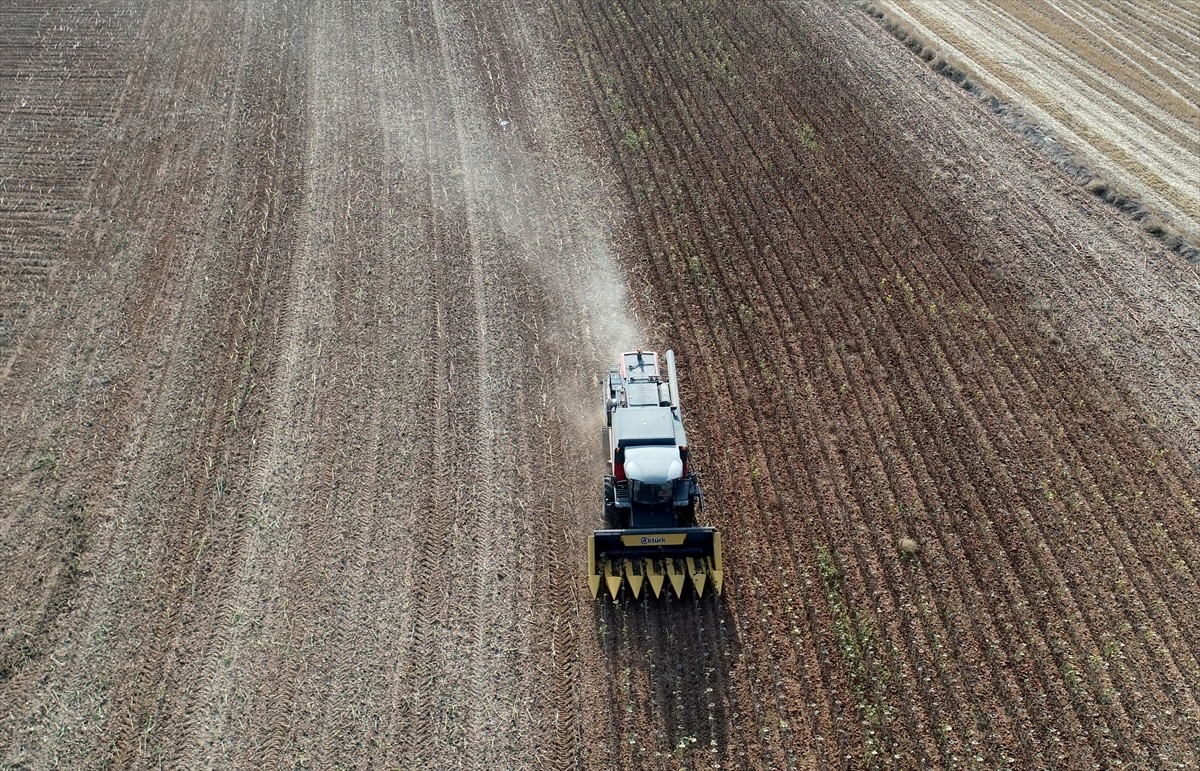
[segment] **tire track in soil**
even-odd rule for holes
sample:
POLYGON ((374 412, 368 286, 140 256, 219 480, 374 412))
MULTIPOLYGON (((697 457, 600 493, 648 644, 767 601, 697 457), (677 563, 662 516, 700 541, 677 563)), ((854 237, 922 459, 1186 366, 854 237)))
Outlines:
POLYGON ((589 457, 595 447, 579 438, 580 404, 588 401, 573 383, 589 382, 596 345, 617 343, 603 334, 612 324, 604 317, 611 309, 596 306, 580 295, 579 287, 588 285, 591 273, 612 270, 602 259, 591 259, 596 213, 581 204, 581 181, 589 177, 579 158, 582 149, 563 140, 579 131, 566 117, 576 98, 561 87, 561 51, 546 50, 545 10, 520 3, 498 4, 468 5, 475 50, 481 52, 487 80, 479 79, 482 102, 490 102, 501 120, 513 126, 518 152, 504 159, 511 187, 496 197, 535 205, 532 212, 516 207, 502 216, 503 247, 522 254, 523 268, 509 271, 515 309, 545 309, 537 314, 521 310, 511 350, 524 351, 528 362, 545 362, 554 366, 519 366, 508 376, 516 385, 511 393, 516 463, 510 472, 516 565, 533 566, 533 572, 514 589, 516 608, 529 607, 531 623, 516 645, 517 661, 536 661, 528 712, 517 719, 531 722, 533 755, 541 765, 556 768, 588 768, 581 754, 588 726, 581 718, 580 657, 580 595, 575 581, 581 513, 594 511, 594 475, 582 477, 578 460, 589 457), (488 50, 505 52, 488 59, 488 50))
MULTIPOLYGON (((519 607, 531 601, 527 593, 510 598, 500 582, 485 594, 495 564, 497 582, 520 581, 524 572, 506 550, 517 549, 517 541, 498 517, 509 517, 514 505, 487 483, 487 464, 478 459, 494 456, 492 477, 513 472, 507 425, 522 425, 513 392, 516 383, 531 376, 528 364, 483 358, 480 339, 495 337, 488 345, 515 350, 529 349, 526 341, 510 339, 507 327, 480 327, 512 316, 512 307, 542 294, 539 279, 523 290, 494 283, 498 274, 518 278, 529 266, 506 269, 489 264, 526 244, 507 242, 490 222, 496 160, 488 157, 475 130, 473 107, 478 101, 462 71, 469 13, 449 6, 438 10, 412 7, 406 25, 422 92, 417 103, 427 135, 415 155, 416 179, 427 188, 428 206, 413 219, 430 228, 418 241, 421 260, 433 260, 436 286, 426 302, 441 317, 435 326, 444 333, 419 375, 422 397, 437 383, 425 430, 442 420, 428 440, 435 443, 430 476, 437 480, 414 528, 416 560, 411 608, 413 631, 401 650, 400 686, 394 695, 404 709, 382 730, 390 757, 416 764, 450 761, 465 766, 503 762, 501 758, 524 755, 554 742, 533 740, 538 734, 518 726, 528 716, 538 728, 552 724, 546 715, 530 714, 531 705, 510 695, 536 690, 520 683, 517 662, 521 647, 496 648, 496 640, 522 642, 531 635, 519 607), (477 697, 484 683, 504 696, 491 707, 477 697), (491 452, 477 441, 483 435, 492 436, 491 452), (513 613, 498 611, 507 603, 517 603, 513 613)), ((560 596, 571 587, 561 570, 553 578, 560 596)), ((554 688, 560 703, 571 691, 569 682, 554 688)), ((534 543, 545 542, 549 533, 537 531, 534 543)), ((513 194, 530 195, 520 184, 513 185, 513 194)), ((514 172, 518 183, 529 173, 514 172)), ((552 644, 571 637, 559 633, 552 644)), ((569 764, 561 754, 555 764, 569 764)))
MULTIPOLYGON (((446 611, 445 626, 472 625, 474 640, 459 640, 459 652, 446 657, 447 686, 443 690, 450 710, 463 712, 461 747, 447 740, 447 749, 466 766, 501 763, 505 757, 542 755, 553 742, 516 729, 526 719, 544 731, 550 721, 529 698, 513 698, 537 689, 518 663, 536 622, 524 609, 538 594, 513 594, 506 586, 524 575, 517 556, 529 546, 519 542, 513 517, 516 499, 494 488, 500 478, 519 478, 518 465, 550 470, 538 462, 542 436, 527 441, 534 458, 518 458, 511 444, 529 424, 526 416, 514 408, 518 392, 538 386, 537 347, 522 333, 515 337, 510 319, 524 297, 538 297, 539 276, 532 276, 533 285, 522 289, 523 277, 543 259, 531 245, 547 226, 539 218, 555 222, 563 204, 543 198, 525 161, 505 153, 508 143, 483 126, 504 126, 498 119, 526 114, 504 98, 505 71, 513 72, 508 54, 491 61, 471 61, 504 23, 494 8, 449 4, 434 8, 440 55, 452 109, 446 133, 458 142, 442 161, 451 179, 455 223, 465 223, 467 236, 458 263, 466 262, 473 278, 463 288, 447 286, 441 296, 463 291, 465 301, 450 301, 451 307, 476 307, 476 323, 465 326, 460 351, 477 346, 476 361, 463 360, 457 386, 478 389, 474 402, 479 412, 448 429, 461 432, 460 446, 467 459, 459 476, 474 479, 475 489, 461 491, 450 504, 452 516, 462 517, 460 537, 476 537, 474 550, 461 556, 460 575, 473 579, 451 589, 456 600, 446 611), (493 356, 487 350, 528 351, 533 347, 533 359, 493 356), (461 662, 474 662, 474 674, 465 672, 461 662), (481 700, 480 692, 504 697, 481 700), (490 106, 500 111, 497 118, 488 117, 490 106)), ((562 312, 542 298, 530 309, 553 319, 562 312)), ((553 531, 534 529, 533 544, 559 539, 553 531)), ((519 136, 516 144, 532 143, 533 137, 519 136)), ((542 390, 542 409, 547 409, 546 390, 542 390)), ((552 718, 561 731, 561 717, 552 718)))
POLYGON ((415 7, 408 26, 411 50, 420 75, 420 100, 415 104, 425 116, 423 145, 416 161, 423 165, 421 202, 427 217, 423 242, 431 278, 432 326, 429 336, 430 354, 424 365, 428 378, 419 390, 429 393, 429 490, 423 498, 423 516, 415 524, 417 564, 414 572, 412 637, 403 657, 406 663, 404 702, 412 708, 393 730, 412 736, 403 753, 407 764, 431 763, 435 757, 455 757, 451 724, 457 720, 454 704, 446 704, 449 673, 445 671, 450 643, 443 638, 448 632, 449 593, 444 584, 456 567, 448 558, 450 529, 458 508, 454 495, 454 448, 450 413, 454 401, 455 362, 463 355, 449 338, 458 326, 448 314, 461 310, 463 282, 450 271, 457 256, 452 242, 455 208, 447 183, 453 164, 439 138, 454 129, 451 108, 438 96, 448 90, 447 75, 442 68, 431 8, 415 7))
MULTIPOLYGON (((504 764, 504 758, 543 756, 548 765, 578 766, 582 741, 580 665, 578 560, 583 490, 593 486, 595 474, 582 478, 573 460, 595 449, 575 438, 588 419, 575 406, 611 347, 626 348, 637 340, 615 342, 607 302, 612 293, 604 224, 592 201, 596 190, 572 118, 542 114, 562 87, 539 89, 516 115, 538 116, 517 144, 518 154, 482 161, 501 169, 500 181, 447 155, 441 130, 458 117, 437 90, 417 102, 394 99, 391 107, 428 131, 420 163, 402 127, 394 206, 371 205, 390 188, 355 170, 389 163, 369 151, 378 135, 368 103, 331 95, 371 85, 360 67, 397 21, 379 9, 322 8, 318 14, 265 2, 240 14, 159 17, 146 45, 193 37, 207 23, 226 47, 210 46, 190 61, 199 73, 172 86, 222 75, 226 83, 204 153, 207 187, 187 196, 164 196, 191 208, 155 223, 168 236, 176 223, 205 220, 191 241, 155 240, 158 249, 205 256, 197 266, 174 254, 140 275, 137 320, 153 345, 169 346, 139 402, 161 407, 139 424, 148 444, 122 448, 132 464, 169 456, 195 497, 177 504, 207 525, 200 531, 153 521, 176 487, 143 500, 141 521, 122 524, 122 538, 142 527, 186 545, 151 551, 150 574, 170 585, 187 584, 184 600, 153 584, 168 610, 122 705, 128 726, 116 749, 125 764, 288 763, 332 758, 361 741, 377 756, 441 762, 454 741, 461 765, 504 764), (382 468, 430 442, 439 415, 446 422, 444 512, 479 516, 447 524, 404 569, 416 592, 386 569, 376 574, 404 596, 367 636, 380 646, 360 659, 392 662, 384 688, 377 679, 361 682, 371 700, 345 697, 359 684, 350 674, 370 623, 355 613, 371 603, 357 577, 389 548, 401 563, 430 520, 429 458, 400 480, 382 468), (469 487, 480 428, 492 432, 493 449, 526 446, 542 496, 509 500, 496 489, 469 487), (497 324, 494 346, 544 352, 545 366, 483 359, 458 341, 462 291, 497 324), (421 739, 427 716, 388 707, 413 704, 411 665, 432 689, 427 702, 468 714, 483 683, 512 681, 463 727, 447 721, 421 739), (428 222, 418 207, 402 228, 385 233, 385 211, 408 208, 421 186, 432 206, 454 203, 440 235, 421 232, 428 222), (398 654, 387 638, 422 614, 443 625, 398 654), (379 317, 385 305, 398 321, 400 343, 384 345, 354 320, 379 317), (446 258, 441 289, 428 282, 428 243, 439 238, 462 247, 446 258), (202 452, 191 452, 186 439, 160 444, 178 426, 173 417, 209 428, 202 452), (406 520, 374 521, 387 490, 408 491, 406 520), (401 244, 402 264, 364 258, 363 243, 374 246, 390 236, 401 244), (448 334, 443 352, 418 342, 440 307, 448 334), (397 389, 377 395, 356 378, 386 369, 392 364, 397 389), (493 561, 521 588, 483 596, 493 561), (530 675, 521 664, 528 651, 548 649, 554 664, 530 675), (445 366, 440 407, 426 399, 433 363, 445 366), (464 370, 491 403, 461 405, 464 370), (520 503, 528 513, 519 534, 485 515, 508 516, 520 503), (207 358, 222 363, 202 394, 194 364, 207 358), (370 416, 397 411, 396 393, 411 395, 402 421, 382 423, 370 416), (241 332, 222 346, 214 342, 237 309, 241 332), (457 630, 468 596, 478 603, 465 637, 457 630), (227 248, 228 265, 250 265, 239 284, 216 258, 227 248), (493 634, 490 618, 521 620, 514 632, 493 634), (372 10, 381 14, 374 41, 348 32, 371 27, 372 10), (469 255, 477 268, 471 290, 459 278, 469 255), (390 290, 360 281, 364 271, 393 281, 390 290), (435 573, 445 567, 459 577, 448 592, 435 573), (209 320, 218 321, 211 338, 192 335, 209 320), (497 612, 498 599, 534 614, 497 612), (488 208, 499 202, 503 223, 489 222, 488 208), (487 648, 493 638, 516 641, 503 651, 487 648), (279 177, 276 161, 288 158, 292 176, 279 177), (537 431, 525 434, 528 411, 538 417, 537 431), (414 102, 442 117, 409 114, 414 102), (172 308, 180 324, 155 325, 172 308), (519 278, 509 287, 493 283, 505 273, 519 278), (355 476, 376 477, 375 489, 360 485, 355 476), (506 330, 514 316, 524 321, 518 334, 506 330), (282 153, 274 145, 282 136, 294 143, 282 153), (493 251, 512 262, 489 265, 493 251), (419 558, 430 574, 413 576, 419 558), (510 693, 546 694, 515 701, 510 693)), ((442 23, 462 34, 469 17, 480 40, 509 23, 507 41, 526 35, 534 9, 466 6, 444 12, 442 23)), ((414 26, 420 63, 465 75, 468 45, 457 39, 441 57, 430 15, 414 26)), ((562 73, 535 38, 525 40, 521 62, 491 56, 495 71, 552 84, 562 73)), ((146 562, 132 551, 102 576, 117 584, 146 562)), ((96 603, 92 628, 102 627, 123 599, 96 603)), ((469 132, 463 159, 495 141, 469 132)), ((501 452, 491 477, 515 474, 511 456, 501 452)), ((173 168, 159 171, 170 184, 190 187, 190 179, 173 168)), ((443 76, 469 105, 478 95, 443 76)), ((497 91, 502 98, 523 92, 513 86, 497 91)), ((104 655, 95 668, 116 670, 104 655)))
MULTIPOLYGON (((175 461, 190 466, 174 476, 186 487, 191 480, 201 480, 178 505, 200 522, 182 547, 166 551, 181 563, 175 568, 153 571, 171 576, 179 598, 169 614, 170 626, 155 638, 162 652, 146 657, 137 686, 148 702, 124 720, 136 733, 127 739, 122 763, 177 757, 179 735, 192 735, 198 714, 178 702, 207 687, 196 675, 208 671, 195 649, 221 644, 228 620, 233 558, 245 546, 255 468, 254 449, 263 430, 264 384, 271 382, 282 352, 275 335, 291 275, 290 245, 294 237, 294 207, 303 181, 294 162, 300 153, 294 142, 303 137, 282 116, 296 100, 296 73, 290 66, 287 10, 267 3, 224 18, 241 32, 223 35, 232 41, 225 60, 214 65, 215 74, 229 68, 222 126, 215 132, 222 142, 209 161, 214 190, 198 208, 206 222, 201 231, 204 255, 182 296, 188 325, 196 330, 178 343, 196 359, 180 365, 179 375, 162 380, 166 406, 174 399, 191 398, 191 407, 174 411, 210 428, 208 444, 193 449, 158 440, 150 448, 163 447, 175 461)), ((145 501, 147 514, 171 510, 170 498, 145 501)), ((165 417, 157 422, 167 437, 179 430, 165 417)), ((170 474, 171 463, 159 461, 160 467, 170 474)))
MULTIPOLYGON (((613 293, 603 262, 597 270, 594 237, 596 215, 584 193, 583 176, 570 158, 579 151, 571 145, 572 127, 562 128, 561 104, 541 96, 547 89, 533 89, 531 103, 509 101, 507 82, 532 77, 548 85, 559 73, 538 59, 536 44, 518 56, 502 55, 473 69, 483 96, 463 100, 467 104, 492 105, 497 110, 493 138, 483 141, 469 129, 492 123, 465 109, 459 116, 469 138, 462 178, 467 190, 489 203, 501 229, 496 256, 510 265, 499 272, 522 289, 514 289, 514 299, 538 297, 530 322, 508 349, 529 352, 524 359, 494 361, 512 389, 532 395, 536 429, 519 409, 511 413, 511 423, 530 435, 522 441, 531 455, 507 471, 511 478, 528 479, 533 495, 513 502, 544 511, 526 523, 530 536, 521 549, 542 548, 546 573, 518 601, 516 613, 532 602, 533 615, 518 631, 522 645, 534 650, 549 648, 554 668, 529 684, 525 676, 508 683, 506 699, 527 690, 550 694, 546 705, 531 703, 529 743, 531 755, 554 767, 589 766, 579 752, 589 726, 602 724, 585 713, 579 720, 578 669, 598 670, 586 643, 582 653, 570 649, 580 643, 570 627, 579 625, 577 592, 580 524, 581 490, 594 490, 594 477, 580 478, 576 459, 592 455, 594 430, 586 431, 587 439, 581 446, 574 425, 593 426, 593 416, 578 409, 581 399, 592 400, 592 388, 580 395, 583 380, 590 386, 597 363, 596 344, 614 344, 605 332, 615 325, 606 317, 613 309, 601 304, 613 293), (504 149, 489 162, 488 143, 504 149), (575 451, 556 454, 560 441, 575 451), (595 284, 598 297, 581 294, 595 284), (544 624, 552 630, 549 640, 539 628, 544 624), (517 132, 510 143, 503 129, 517 132), (529 133, 520 116, 530 116, 529 133), (510 249, 518 252, 519 260, 507 256, 510 249)), ((452 23, 462 19, 460 51, 484 50, 483 40, 514 40, 536 23, 529 8, 449 7, 444 17, 452 23), (472 46, 472 26, 479 38, 472 46)), ((521 658, 499 673, 511 676, 521 658)), ((497 401, 497 407, 510 403, 511 397, 497 401)), ((512 333, 503 326, 496 333, 512 333)))
MULTIPOLYGON (((258 687, 231 721, 232 735, 244 743, 262 733, 273 762, 331 762, 362 746, 366 726, 378 723, 384 710, 369 697, 383 686, 380 632, 390 626, 397 610, 368 593, 382 586, 370 578, 392 543, 391 515, 368 492, 380 473, 376 464, 382 439, 376 377, 387 378, 380 348, 390 338, 371 322, 382 302, 376 290, 390 277, 385 271, 376 278, 364 245, 385 239, 368 169, 381 167, 368 149, 378 138, 370 132, 372 113, 361 104, 371 85, 364 77, 357 21, 341 8, 327 8, 309 19, 297 18, 293 31, 310 31, 307 67, 311 103, 305 107, 314 127, 307 154, 310 172, 303 215, 303 273, 292 285, 301 305, 288 316, 289 356, 306 360, 284 393, 307 392, 308 404, 292 416, 293 404, 275 402, 274 427, 286 436, 281 453, 263 464, 278 467, 301 484, 296 491, 265 477, 258 499, 279 509, 260 518, 256 558, 269 554, 268 604, 257 609, 255 592, 241 591, 251 610, 245 615, 259 623, 270 653, 256 657, 252 647, 242 667, 258 687), (281 521, 284 549, 276 554, 268 544, 279 539, 274 522, 281 521), (314 293, 303 288, 310 281, 319 287, 314 293)), ((258 571, 252 563, 242 567, 243 587, 256 585, 258 571)), ((241 749, 242 764, 254 759, 253 745, 241 749)), ((241 633, 253 638, 253 625, 241 633)))
POLYGON ((385 727, 393 712, 396 676, 406 664, 397 660, 392 634, 408 625, 407 589, 413 568, 404 557, 426 511, 417 477, 396 479, 387 466, 417 463, 411 448, 427 444, 427 402, 412 416, 395 395, 421 393, 428 381, 423 339, 427 330, 429 286, 408 233, 416 219, 393 228, 386 217, 388 164, 371 150, 387 126, 365 105, 366 94, 383 87, 365 52, 378 43, 378 28, 338 7, 310 19, 308 116, 313 127, 307 158, 309 170, 302 220, 303 245, 284 328, 286 368, 271 417, 274 440, 262 461, 253 546, 241 553, 237 597, 230 615, 237 659, 228 677, 210 686, 209 704, 217 708, 218 721, 184 745, 204 748, 219 736, 230 762, 332 761, 359 747, 365 759, 392 748, 385 727), (390 413, 399 419, 381 424, 379 414, 390 413), (399 249, 378 248, 393 238, 399 249), (396 303, 415 300, 409 311, 396 303))

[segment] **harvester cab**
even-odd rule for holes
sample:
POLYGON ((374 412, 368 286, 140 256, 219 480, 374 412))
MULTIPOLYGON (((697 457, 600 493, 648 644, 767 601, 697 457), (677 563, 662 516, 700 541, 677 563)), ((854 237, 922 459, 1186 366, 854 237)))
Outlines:
POLYGON ((668 582, 676 597, 682 597, 689 582, 700 597, 708 586, 720 594, 723 580, 720 535, 714 528, 697 525, 697 515, 704 506, 698 477, 689 470, 687 440, 680 413, 673 351, 665 351, 666 375, 662 372, 659 354, 640 350, 622 354, 619 363, 610 367, 605 387, 606 426, 603 435, 609 467, 603 486, 605 529, 594 531, 588 542, 589 584, 593 597, 598 597, 602 581, 614 600, 625 582, 634 598, 638 598, 646 581, 657 598, 668 582))

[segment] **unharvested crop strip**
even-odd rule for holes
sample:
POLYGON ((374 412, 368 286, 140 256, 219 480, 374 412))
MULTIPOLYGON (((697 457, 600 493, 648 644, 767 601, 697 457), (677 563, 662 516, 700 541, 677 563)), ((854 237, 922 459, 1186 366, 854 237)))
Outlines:
MULTIPOLYGON (((760 252, 765 256, 771 256, 776 252, 768 247, 760 252)), ((748 189, 743 197, 749 199, 754 198, 748 189)), ((684 24, 678 21, 674 24, 674 28, 683 28, 684 24)), ((817 325, 814 329, 815 331, 819 331, 819 320, 811 322, 817 325)), ((777 228, 779 224, 778 222, 772 221, 772 226, 777 228)), ((773 367, 772 369, 779 372, 779 367, 773 367)), ((741 104, 746 104, 746 99, 741 100, 741 104)), ((757 261, 752 261, 752 264, 757 264, 757 261)), ((768 230, 763 232, 769 232, 770 227, 768 230)), ((733 112, 731 109, 731 115, 733 112)))
MULTIPOLYGON (((599 99, 598 101, 600 101, 599 99)), ((602 102, 601 101, 601 103, 602 103, 602 102)))

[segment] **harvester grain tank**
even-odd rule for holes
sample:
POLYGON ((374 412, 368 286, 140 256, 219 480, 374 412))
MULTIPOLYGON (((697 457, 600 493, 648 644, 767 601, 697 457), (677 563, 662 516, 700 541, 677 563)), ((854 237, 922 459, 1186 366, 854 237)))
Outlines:
POLYGON ((677 597, 682 597, 689 582, 700 597, 708 586, 720 594, 723 577, 720 535, 714 528, 697 525, 697 517, 704 505, 698 477, 689 469, 689 451, 680 411, 674 355, 670 349, 665 354, 666 374, 657 353, 638 350, 622 354, 618 363, 610 367, 605 386, 606 427, 603 434, 609 469, 602 486, 606 527, 591 534, 588 547, 589 587, 594 598, 599 595, 602 582, 614 599, 625 583, 636 600, 647 582, 657 598, 668 584, 677 597))

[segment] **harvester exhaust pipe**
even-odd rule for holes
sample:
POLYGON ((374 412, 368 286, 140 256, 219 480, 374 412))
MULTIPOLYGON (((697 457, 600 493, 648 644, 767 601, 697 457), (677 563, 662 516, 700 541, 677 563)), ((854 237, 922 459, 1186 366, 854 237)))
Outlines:
POLYGON ((665 355, 667 363, 668 373, 668 383, 670 394, 671 407, 678 412, 680 406, 676 374, 676 370, 674 353, 672 349, 668 349, 665 355))

